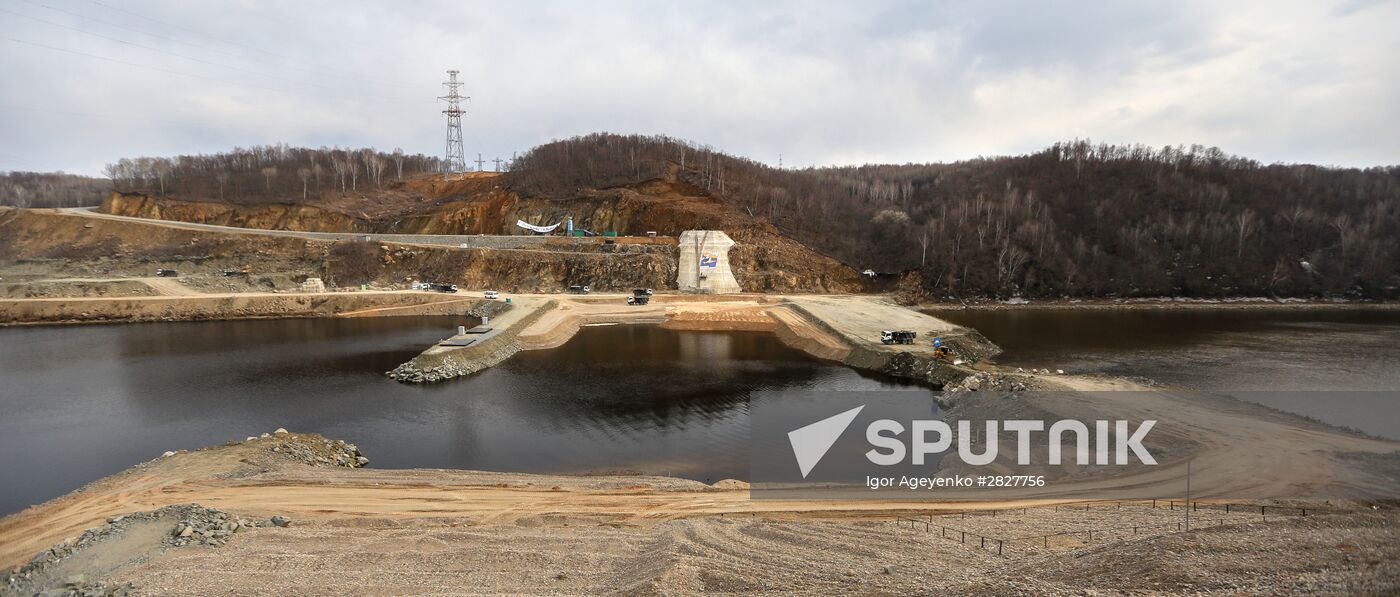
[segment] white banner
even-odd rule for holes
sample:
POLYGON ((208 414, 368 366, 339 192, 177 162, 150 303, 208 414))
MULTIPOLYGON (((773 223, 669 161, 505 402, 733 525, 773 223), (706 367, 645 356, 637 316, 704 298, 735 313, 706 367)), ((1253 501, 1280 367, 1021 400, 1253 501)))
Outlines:
POLYGON ((549 226, 539 226, 530 224, 522 220, 517 220, 517 226, 521 227, 521 228, 541 233, 548 233, 553 231, 561 224, 559 223, 549 226))

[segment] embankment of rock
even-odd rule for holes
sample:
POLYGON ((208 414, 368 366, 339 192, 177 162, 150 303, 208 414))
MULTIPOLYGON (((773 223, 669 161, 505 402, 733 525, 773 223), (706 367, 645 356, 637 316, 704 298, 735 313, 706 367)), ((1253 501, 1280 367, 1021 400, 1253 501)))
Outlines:
POLYGON ((447 349, 437 347, 431 348, 413 359, 386 373, 389 378, 405 383, 433 383, 473 374, 502 362, 522 350, 517 337, 519 333, 556 305, 555 301, 548 301, 533 312, 517 320, 492 336, 467 347, 447 349))

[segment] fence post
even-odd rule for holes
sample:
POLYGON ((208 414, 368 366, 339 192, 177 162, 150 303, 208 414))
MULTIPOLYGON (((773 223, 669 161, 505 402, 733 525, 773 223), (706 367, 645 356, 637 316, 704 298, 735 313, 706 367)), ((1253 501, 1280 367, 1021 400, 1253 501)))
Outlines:
POLYGON ((985 548, 986 544, 986 537, 982 536, 980 541, 981 545, 979 545, 983 548, 985 548))
POLYGON ((1230 505, 1231 504, 1227 503, 1225 505, 1225 512, 1228 514, 1230 511, 1230 505))
POLYGON ((1048 539, 1049 535, 1047 535, 1043 537, 1044 541, 1044 548, 1048 549, 1048 539))
POLYGON ((961 535, 960 539, 960 543, 966 544, 965 543, 966 535, 966 531, 960 531, 961 535))
POLYGON ((998 540, 998 555, 1001 556, 1003 552, 1003 542, 1002 540, 998 540))

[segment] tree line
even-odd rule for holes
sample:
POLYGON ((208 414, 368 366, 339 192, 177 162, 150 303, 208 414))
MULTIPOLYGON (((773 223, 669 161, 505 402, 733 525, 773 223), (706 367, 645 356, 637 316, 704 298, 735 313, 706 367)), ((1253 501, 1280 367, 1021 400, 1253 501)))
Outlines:
POLYGON ((442 162, 440 158, 417 154, 407 154, 400 148, 387 153, 370 148, 305 148, 275 144, 234 149, 223 153, 156 157, 124 158, 105 167, 103 171, 117 190, 138 191, 162 196, 172 194, 188 199, 216 200, 235 203, 267 201, 306 201, 312 197, 373 191, 408 174, 440 171, 442 162))
POLYGON ((1027 155, 975 159, 952 163, 780 169, 670 137, 597 134, 544 144, 520 156, 507 175, 511 188, 523 194, 561 199, 576 196, 581 189, 635 184, 678 168, 679 176, 753 217, 769 221, 798 240, 858 268, 884 273, 917 272, 925 293, 934 298, 1029 297, 1240 296, 1244 295, 1394 297, 1400 294, 1400 167, 1336 168, 1297 164, 1266 164, 1206 147, 1095 144, 1086 140, 1065 141, 1027 155))
POLYGON ((98 205, 112 188, 109 180, 59 172, 44 173, 32 172, 2 172, 0 176, 0 205, 27 208, 81 207, 98 205))

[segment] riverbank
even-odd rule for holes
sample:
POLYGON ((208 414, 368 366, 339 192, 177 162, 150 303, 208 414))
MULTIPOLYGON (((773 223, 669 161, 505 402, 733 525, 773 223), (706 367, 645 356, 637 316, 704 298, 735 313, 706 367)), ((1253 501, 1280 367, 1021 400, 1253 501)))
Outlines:
POLYGON ((1040 309, 1395 309, 1400 310, 1400 301, 1283 298, 1251 297, 1239 297, 1215 299, 1198 299, 1178 297, 1162 297, 1158 298, 1110 299, 1033 300, 946 302, 922 302, 911 306, 921 310, 1007 310, 1040 309))
POLYGON ((893 304, 883 297, 863 295, 655 295, 649 305, 627 305, 625 295, 512 295, 511 307, 491 322, 489 331, 455 336, 433 346, 388 373, 391 378, 410 383, 438 382, 474 373, 497 364, 521 350, 540 350, 561 346, 586 325, 649 324, 694 331, 758 331, 774 333, 784 343, 817 358, 941 387, 975 374, 972 364, 997 353, 999 349, 976 331, 893 304), (915 345, 887 345, 880 342, 882 330, 913 330, 919 335, 915 345), (956 355, 952 361, 939 356, 931 344, 935 336, 956 355))
POLYGON ((314 457, 354 448, 313 434, 278 433, 195 451, 171 453, 95 482, 60 498, 0 519, 0 565, 11 572, 0 594, 27 594, 64 586, 124 588, 135 594, 197 594, 445 592, 471 586, 474 591, 522 593, 731 593, 883 591, 905 593, 942 589, 974 594, 1004 594, 1009 587, 1039 593, 1071 593, 1083 590, 1178 592, 1221 590, 1270 593, 1299 591, 1390 592, 1400 581, 1389 563, 1400 557, 1397 511, 1354 503, 1313 504, 1327 513, 1302 517, 1275 508, 1273 516, 1200 504, 1193 535, 1176 533, 1181 511, 1138 501, 1079 503, 1027 501, 752 500, 743 482, 723 481, 711 485, 673 478, 635 475, 565 476, 430 469, 380 470, 342 466, 314 457), (1000 551, 949 537, 938 525, 993 538, 1037 535, 1037 541, 1012 541, 1000 551), (1134 527, 1132 532, 1086 534, 1084 530, 1134 527), (1176 573, 1173 561, 1190 559, 1189 573, 1176 573), (1141 573, 1123 574, 1124 561, 1141 573))
POLYGON ((186 294, 170 296, 0 299, 0 325, 76 324, 81 323, 130 323, 154 321, 189 321, 340 316, 344 317, 406 315, 453 315, 473 312, 483 300, 464 296, 412 291, 358 291, 350 292, 186 294))

